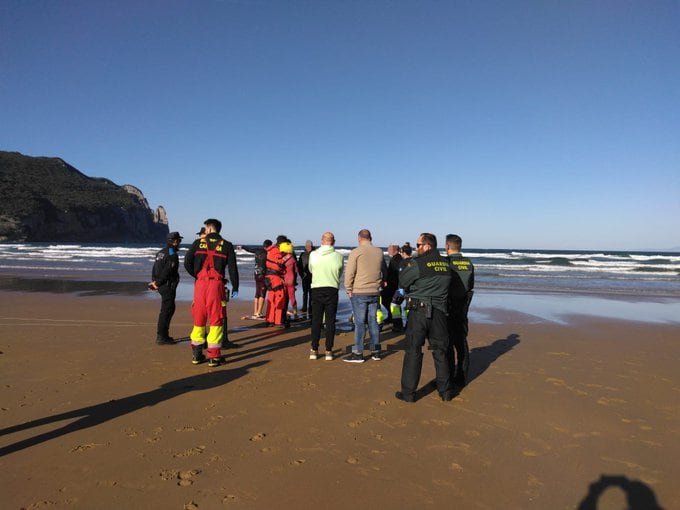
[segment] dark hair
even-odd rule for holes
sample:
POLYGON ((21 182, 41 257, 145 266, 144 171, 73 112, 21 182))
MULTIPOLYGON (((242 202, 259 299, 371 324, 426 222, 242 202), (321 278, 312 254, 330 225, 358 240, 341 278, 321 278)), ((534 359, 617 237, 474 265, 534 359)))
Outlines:
POLYGON ((217 233, 220 233, 222 227, 222 223, 218 220, 213 218, 210 218, 204 221, 204 225, 213 227, 217 233))
POLYGON ((263 243, 263 247, 268 248, 266 247, 270 247, 273 244, 271 240, 270 239, 266 239, 263 243))
POLYGON ((447 247, 450 246, 454 248, 460 249, 462 245, 462 238, 459 236, 455 234, 448 234, 446 237, 446 243, 447 247))
POLYGON ((363 229, 359 231, 358 236, 359 238, 366 239, 370 241, 372 240, 371 232, 367 229, 363 229))
POLYGON ((401 252, 409 256, 411 256, 412 252, 412 248, 409 242, 406 242, 401 248, 401 252))
POLYGON ((424 242, 421 244, 426 244, 430 246, 433 250, 437 248, 437 239, 435 235, 430 233, 421 233, 420 236, 423 240, 424 242))
POLYGON ((276 239, 276 244, 280 244, 284 242, 287 242, 288 240, 287 236, 283 235, 278 235, 276 239))

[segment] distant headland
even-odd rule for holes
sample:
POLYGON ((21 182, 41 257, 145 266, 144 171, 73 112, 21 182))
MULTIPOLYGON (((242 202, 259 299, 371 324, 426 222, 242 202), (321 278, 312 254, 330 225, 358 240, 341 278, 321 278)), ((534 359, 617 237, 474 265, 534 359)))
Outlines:
POLYGON ((120 186, 107 179, 87 176, 58 157, 30 157, 17 152, 0 151, 0 241, 45 242, 80 242, 113 243, 164 242, 169 231, 167 216, 162 205, 152 211, 141 190, 129 184, 120 186))

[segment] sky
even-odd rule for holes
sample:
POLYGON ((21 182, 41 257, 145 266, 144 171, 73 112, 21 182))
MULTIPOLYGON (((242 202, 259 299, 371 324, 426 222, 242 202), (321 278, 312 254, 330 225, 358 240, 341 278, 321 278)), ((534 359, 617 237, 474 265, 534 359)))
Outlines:
POLYGON ((680 1, 674 0, 609 1, 415 0, 122 0, 0 0, 0 148, 33 156, 59 157, 86 174, 141 188, 151 207, 164 206, 170 227, 190 239, 209 216, 223 221, 223 236, 236 244, 257 244, 285 233, 298 245, 333 230, 338 245, 354 246, 359 229, 371 229, 375 245, 414 243, 420 232, 460 234, 467 248, 586 249, 621 250, 680 249, 680 1))

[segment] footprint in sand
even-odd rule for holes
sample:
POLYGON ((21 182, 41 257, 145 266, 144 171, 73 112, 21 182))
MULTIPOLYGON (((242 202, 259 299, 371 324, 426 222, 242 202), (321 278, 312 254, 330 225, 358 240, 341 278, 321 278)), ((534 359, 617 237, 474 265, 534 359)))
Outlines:
POLYGON ((438 426, 445 426, 450 425, 450 422, 449 422, 445 420, 433 419, 429 421, 431 422, 431 423, 438 426))
POLYGON ((183 452, 179 453, 173 455, 173 458, 177 458, 193 456, 203 454, 207 446, 197 446, 199 447, 192 448, 183 452))
POLYGON ((87 443, 85 444, 81 444, 70 450, 70 452, 80 452, 88 450, 94 448, 98 446, 101 446, 101 444, 93 443, 87 443))
POLYGON ((266 433, 260 432, 256 434, 249 439, 252 442, 256 441, 260 441, 264 439, 266 437, 266 433))
POLYGON ((159 475, 164 481, 175 479, 179 476, 179 472, 175 470, 162 470, 159 474, 159 475))
POLYGON ((525 492, 529 497, 534 498, 539 497, 540 491, 544 484, 537 477, 533 475, 529 475, 527 482, 527 488, 525 492))
POLYGON ((627 404, 627 401, 622 399, 611 398, 601 397, 597 402, 598 404, 606 406, 613 406, 618 405, 627 404))
POLYGON ((177 476, 179 480, 177 485, 182 486, 189 486, 193 484, 193 477, 200 473, 200 470, 195 469, 193 470, 188 470, 179 472, 177 476))
POLYGON ((290 465, 295 466, 300 466, 304 464, 306 462, 305 459, 297 459, 290 462, 290 465))
POLYGON ((197 430, 192 426, 182 426, 184 427, 177 428, 176 427, 175 432, 193 432, 197 430))
POLYGON ((359 459, 355 457, 348 457, 346 460, 347 463, 352 464, 354 465, 359 464, 359 459))
POLYGON ((369 420, 369 418, 367 417, 361 417, 356 420, 347 424, 347 426, 351 428, 355 428, 359 426, 369 420))
POLYGON ((183 510, 197 510, 200 508, 199 507, 194 501, 190 501, 183 506, 183 510))

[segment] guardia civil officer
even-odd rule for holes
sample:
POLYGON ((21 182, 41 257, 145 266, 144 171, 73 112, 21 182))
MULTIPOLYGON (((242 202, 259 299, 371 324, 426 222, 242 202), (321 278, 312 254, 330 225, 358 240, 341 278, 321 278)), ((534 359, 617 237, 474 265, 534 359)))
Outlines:
POLYGON ((401 378, 401 391, 396 392, 395 397, 406 402, 414 402, 421 374, 423 354, 422 349, 427 337, 431 349, 435 368, 437 389, 442 400, 447 401, 453 399, 453 389, 451 379, 449 359, 447 353, 449 341, 447 327, 447 299, 451 276, 450 264, 447 258, 441 256, 437 250, 437 240, 435 234, 423 233, 418 238, 416 249, 417 257, 405 261, 399 275, 399 286, 407 292, 407 307, 409 311, 405 340, 406 346, 401 378))
POLYGON ((468 381, 469 363, 469 350, 467 338, 468 334, 468 312, 474 290, 474 267, 471 261, 461 254, 462 241, 461 237, 455 234, 447 234, 446 239, 446 248, 448 257, 451 264, 452 272, 451 284, 449 290, 448 310, 449 354, 453 383, 460 388, 464 387, 468 381))
POLYGON ((170 345, 175 343, 174 339, 169 335, 169 327, 176 308, 175 301, 177 288, 179 281, 179 264, 178 251, 182 238, 178 232, 170 232, 167 238, 167 245, 156 253, 154 264, 152 270, 152 280, 148 285, 149 289, 158 291, 161 297, 161 305, 158 319, 156 343, 160 345, 170 345))

